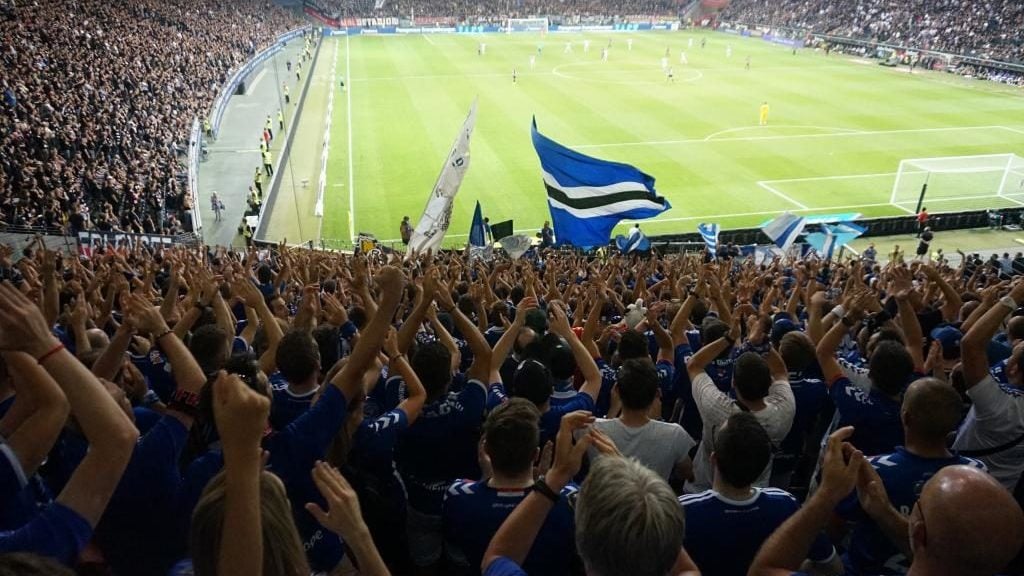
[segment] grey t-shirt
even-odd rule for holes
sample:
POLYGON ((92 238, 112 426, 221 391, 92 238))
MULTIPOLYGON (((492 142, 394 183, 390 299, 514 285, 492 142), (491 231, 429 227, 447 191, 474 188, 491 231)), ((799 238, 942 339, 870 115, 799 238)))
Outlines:
MULTIPOLYGON (((607 420, 599 419, 592 425, 611 438, 620 452, 626 457, 632 457, 667 480, 678 462, 685 460, 696 443, 682 427, 676 424, 652 420, 640 427, 632 428, 625 425, 618 419, 607 420)), ((589 454, 591 458, 601 456, 591 447, 589 454)))

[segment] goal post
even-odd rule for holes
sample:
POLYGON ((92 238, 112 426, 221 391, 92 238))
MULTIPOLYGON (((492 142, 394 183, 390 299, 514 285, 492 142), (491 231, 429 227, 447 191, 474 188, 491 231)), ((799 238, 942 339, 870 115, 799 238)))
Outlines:
POLYGON ((549 22, 548 18, 510 18, 506 23, 505 31, 510 34, 514 32, 537 32, 542 34, 546 34, 549 28, 549 22))
POLYGON ((891 195, 890 204, 909 211, 916 211, 923 191, 925 202, 949 202, 998 197, 1013 203, 1024 205, 1016 198, 1024 195, 1024 159, 1014 154, 991 154, 985 155, 907 159, 900 161, 891 195))

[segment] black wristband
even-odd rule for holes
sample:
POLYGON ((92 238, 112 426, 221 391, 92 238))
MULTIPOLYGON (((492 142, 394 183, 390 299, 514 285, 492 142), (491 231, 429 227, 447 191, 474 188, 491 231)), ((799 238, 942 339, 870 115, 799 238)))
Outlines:
POLYGON ((854 326, 855 322, 850 318, 848 316, 844 316, 841 318, 841 322, 845 327, 850 327, 854 326))
POLYGON ((557 503, 560 499, 560 495, 554 492, 546 483, 543 477, 539 477, 534 483, 533 488, 536 492, 551 500, 553 503, 557 503))

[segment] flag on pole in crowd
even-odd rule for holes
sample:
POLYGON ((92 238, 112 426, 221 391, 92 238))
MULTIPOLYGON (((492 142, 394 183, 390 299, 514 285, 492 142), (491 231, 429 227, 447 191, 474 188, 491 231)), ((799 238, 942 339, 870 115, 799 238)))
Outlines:
POLYGON ((822 258, 832 259, 836 251, 864 233, 867 229, 851 222, 843 222, 836 224, 821 224, 821 231, 808 234, 806 238, 808 242, 822 258))
POLYGON ((453 145, 429 198, 424 212, 415 228, 409 243, 409 255, 413 252, 423 253, 430 249, 437 250, 440 246, 449 227, 454 200, 469 165, 470 158, 469 143, 475 125, 477 104, 474 100, 467 117, 453 145))
POLYGON ((479 201, 477 201, 469 234, 469 245, 471 246, 482 247, 486 245, 486 234, 482 214, 481 206, 479 201))
POLYGON ((651 244, 649 240, 637 226, 632 229, 628 237, 623 235, 616 236, 615 244, 621 253, 626 254, 633 252, 648 252, 651 248, 651 244))
POLYGON ((699 223, 697 227, 698 231, 703 239, 709 253, 711 254, 712 258, 715 258, 718 244, 719 234, 719 225, 715 223, 708 224, 704 223, 699 223))
POLYGON ((559 245, 567 244, 587 248, 608 244, 613 229, 622 219, 637 220, 655 217, 672 207, 667 200, 657 195, 654 187, 655 179, 631 165, 597 159, 578 153, 538 133, 535 118, 532 125, 532 141, 540 161, 556 238, 559 245))
POLYGON ((762 227, 762 231, 780 248, 786 253, 803 231, 806 225, 806 219, 787 212, 772 220, 762 227))

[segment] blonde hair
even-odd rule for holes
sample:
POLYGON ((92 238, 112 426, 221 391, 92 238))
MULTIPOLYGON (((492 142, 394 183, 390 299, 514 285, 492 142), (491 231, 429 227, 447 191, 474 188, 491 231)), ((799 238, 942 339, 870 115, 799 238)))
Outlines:
MULTIPOLYGON (((263 471, 260 476, 260 509, 262 525, 263 555, 263 576, 307 576, 311 573, 298 531, 295 526, 290 504, 281 481, 273 474, 263 471)), ((196 576, 216 576, 223 529, 226 492, 225 475, 222 471, 210 481, 204 490, 192 516, 190 540, 190 550, 196 576)))

